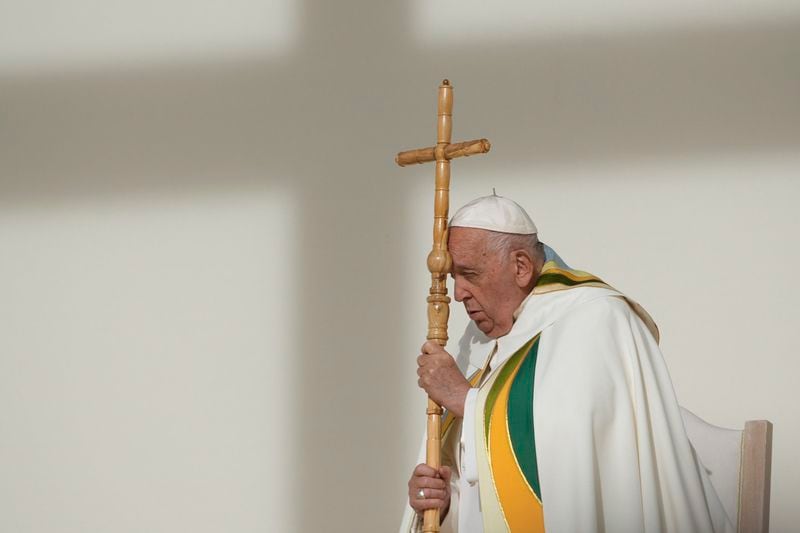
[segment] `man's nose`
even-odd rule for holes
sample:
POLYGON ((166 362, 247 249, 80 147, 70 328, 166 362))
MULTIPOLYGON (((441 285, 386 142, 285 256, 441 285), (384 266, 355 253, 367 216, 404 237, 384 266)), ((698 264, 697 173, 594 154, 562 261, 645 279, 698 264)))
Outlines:
POLYGON ((457 279, 454 284, 454 297, 457 302, 462 302, 465 298, 469 296, 469 292, 463 287, 463 283, 460 283, 457 279))

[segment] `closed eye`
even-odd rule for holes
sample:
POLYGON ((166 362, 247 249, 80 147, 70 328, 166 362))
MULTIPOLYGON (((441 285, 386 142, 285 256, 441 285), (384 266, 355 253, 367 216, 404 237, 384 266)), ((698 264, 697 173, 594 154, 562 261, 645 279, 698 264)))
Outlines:
POLYGON ((460 276, 468 280, 472 280, 478 277, 479 273, 477 271, 464 269, 465 270, 457 269, 454 274, 454 276, 460 276))

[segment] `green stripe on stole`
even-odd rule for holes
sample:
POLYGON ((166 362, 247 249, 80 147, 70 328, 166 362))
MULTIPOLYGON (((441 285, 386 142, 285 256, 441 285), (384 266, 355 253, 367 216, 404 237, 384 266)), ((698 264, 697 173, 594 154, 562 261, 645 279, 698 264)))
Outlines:
POLYGON ((539 500, 541 502, 541 491, 539 482, 538 469, 535 447, 535 438, 533 414, 533 399, 535 370, 540 337, 537 335, 530 349, 521 364, 510 389, 508 404, 508 418, 509 434, 515 456, 523 474, 539 500))
POLYGON ((532 339, 511 356, 503 365, 488 394, 485 405, 484 434, 488 444, 490 422, 491 424, 491 414, 500 391, 505 383, 513 373, 517 366, 521 357, 522 357, 529 351, 531 344, 535 339, 532 339))
POLYGON ((553 272, 555 273, 543 273, 538 280, 536 286, 542 287, 543 286, 553 284, 559 284, 569 286, 575 286, 590 283, 602 282, 597 278, 584 279, 582 280, 574 279, 563 274, 553 272))

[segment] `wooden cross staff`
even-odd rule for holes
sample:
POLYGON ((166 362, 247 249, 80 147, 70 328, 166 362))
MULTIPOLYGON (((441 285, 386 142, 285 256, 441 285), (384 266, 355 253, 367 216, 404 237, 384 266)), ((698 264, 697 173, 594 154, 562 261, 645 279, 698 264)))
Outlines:
MULTIPOLYGON (((438 100, 437 144, 433 147, 417 149, 398 153, 395 160, 399 166, 436 161, 435 172, 434 219, 433 232, 433 247, 427 259, 427 266, 433 278, 427 302, 428 330, 427 339, 437 341, 441 346, 445 346, 448 339, 447 330, 450 299, 447 295, 446 278, 451 268, 451 257, 447 248, 450 171, 450 160, 459 157, 485 153, 489 151, 491 146, 488 140, 481 139, 451 144, 453 93, 453 88, 446 78, 439 87, 438 100)), ((427 428, 426 463, 435 469, 439 469, 441 465, 441 407, 429 397, 427 411, 427 428)), ((440 517, 438 508, 424 511, 423 522, 423 533, 439 532, 440 517)))

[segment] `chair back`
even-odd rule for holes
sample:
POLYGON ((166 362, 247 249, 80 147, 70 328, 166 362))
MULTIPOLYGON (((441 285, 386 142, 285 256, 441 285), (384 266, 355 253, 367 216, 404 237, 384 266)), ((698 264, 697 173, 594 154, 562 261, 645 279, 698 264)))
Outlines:
POLYGON ((747 421, 743 430, 728 429, 709 424, 687 409, 680 407, 686 432, 696 453, 719 497, 726 512, 740 533, 767 533, 769 528, 769 509, 771 466, 772 424, 765 420, 747 421))

